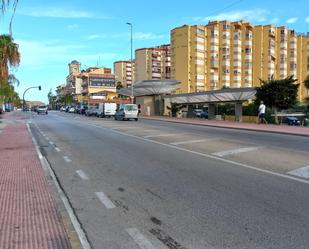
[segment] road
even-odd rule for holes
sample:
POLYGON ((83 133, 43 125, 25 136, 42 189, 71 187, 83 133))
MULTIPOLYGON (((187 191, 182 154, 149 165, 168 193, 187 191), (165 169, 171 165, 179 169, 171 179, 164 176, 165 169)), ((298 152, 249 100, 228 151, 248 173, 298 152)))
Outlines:
POLYGON ((51 112, 47 115, 31 115, 31 129, 43 153, 52 167, 76 214, 93 248, 156 249, 255 248, 309 248, 309 182, 306 175, 300 174, 298 169, 309 165, 309 139, 305 137, 188 125, 146 120, 134 121, 115 121, 111 119, 90 118, 67 113, 51 112))

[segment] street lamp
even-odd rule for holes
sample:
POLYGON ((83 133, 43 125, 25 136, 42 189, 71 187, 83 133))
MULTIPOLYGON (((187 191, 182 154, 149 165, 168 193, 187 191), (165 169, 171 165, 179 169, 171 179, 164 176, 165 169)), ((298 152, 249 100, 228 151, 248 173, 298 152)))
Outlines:
POLYGON ((25 102, 24 98, 25 94, 29 89, 38 88, 40 90, 41 90, 41 86, 33 86, 35 87, 30 87, 25 90, 23 94, 23 112, 25 108, 25 102))
POLYGON ((132 104, 134 99, 133 84, 133 76, 132 78, 133 74, 133 27, 132 23, 127 22, 126 24, 130 26, 131 36, 131 75, 132 73, 131 78, 131 102, 132 104))

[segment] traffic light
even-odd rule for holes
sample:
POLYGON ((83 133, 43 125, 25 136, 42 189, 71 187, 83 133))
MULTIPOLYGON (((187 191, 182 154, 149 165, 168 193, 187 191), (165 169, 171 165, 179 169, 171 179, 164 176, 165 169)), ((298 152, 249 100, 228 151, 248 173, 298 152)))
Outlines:
POLYGON ((41 86, 38 86, 38 89, 41 90, 41 86))

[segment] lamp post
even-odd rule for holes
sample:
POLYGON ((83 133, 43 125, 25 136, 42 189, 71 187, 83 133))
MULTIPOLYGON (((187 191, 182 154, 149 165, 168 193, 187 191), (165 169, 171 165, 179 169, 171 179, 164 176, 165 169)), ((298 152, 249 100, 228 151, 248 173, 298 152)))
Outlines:
POLYGON ((37 89, 41 90, 41 86, 33 86, 35 87, 30 87, 25 90, 23 94, 23 112, 25 108, 25 102, 24 97, 26 92, 31 89, 35 88, 39 88, 37 89))
POLYGON ((133 27, 132 23, 127 22, 126 24, 130 26, 131 36, 131 97, 130 95, 131 99, 131 103, 133 104, 134 99, 133 84, 133 76, 132 78, 133 72, 133 27))

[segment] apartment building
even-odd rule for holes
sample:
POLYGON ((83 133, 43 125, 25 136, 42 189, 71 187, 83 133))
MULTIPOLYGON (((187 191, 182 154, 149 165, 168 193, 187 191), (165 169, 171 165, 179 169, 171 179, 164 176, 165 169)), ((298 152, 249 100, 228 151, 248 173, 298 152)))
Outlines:
POLYGON ((82 71, 79 76, 82 80, 82 94, 84 97, 84 102, 87 102, 89 104, 94 104, 102 102, 113 99, 117 95, 116 90, 115 75, 113 75, 110 68, 100 67, 102 68, 95 67, 91 67, 86 70, 82 71))
POLYGON ((135 70, 135 63, 130 61, 117 61, 115 62, 114 63, 114 71, 116 83, 116 87, 119 82, 122 86, 122 87, 126 87, 131 86, 132 82, 134 82, 135 78, 134 72, 135 70))
MULTIPOLYGON (((186 25, 176 28, 171 31, 171 48, 172 56, 171 60, 172 68, 172 79, 182 81, 181 86, 180 93, 185 93, 221 89, 227 87, 231 88, 250 87, 260 86, 260 79, 269 79, 273 77, 278 80, 294 74, 301 84, 309 73, 309 36, 296 34, 294 30, 291 30, 284 26, 280 27, 276 27, 271 25, 263 25, 255 26, 243 20, 232 22, 226 21, 211 21, 206 25, 194 25, 190 26, 186 25)), ((302 83, 299 92, 299 98, 302 100, 309 95, 302 83)))
POLYGON ((135 50, 135 81, 150 80, 171 79, 171 50, 170 45, 162 45, 157 47, 147 48, 142 48, 135 50))

